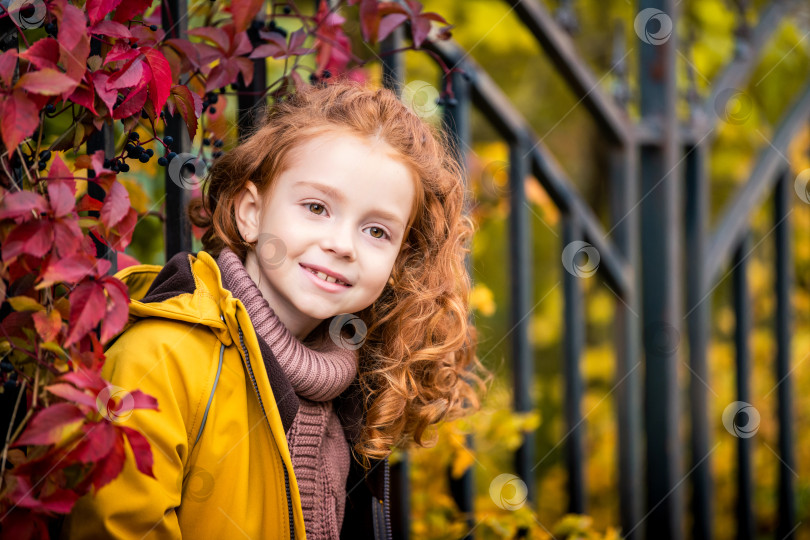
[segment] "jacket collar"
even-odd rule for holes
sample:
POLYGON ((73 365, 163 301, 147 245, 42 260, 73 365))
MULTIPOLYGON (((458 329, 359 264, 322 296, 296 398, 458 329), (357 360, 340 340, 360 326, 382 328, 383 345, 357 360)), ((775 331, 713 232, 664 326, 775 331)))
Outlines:
MULTIPOLYGON (((196 253, 181 252, 172 257, 162 268, 154 265, 139 265, 123 269, 118 275, 130 288, 130 324, 137 318, 156 316, 207 325, 226 346, 239 340, 238 328, 239 324, 235 316, 236 306, 241 304, 222 284, 222 276, 214 258, 204 251, 196 253)), ((297 413, 300 403, 289 381, 267 342, 257 335, 261 352, 271 387, 275 396, 284 396, 276 401, 285 431, 289 429, 297 413)), ((355 442, 360 433, 363 414, 362 394, 360 390, 359 379, 355 378, 354 382, 334 401, 335 409, 342 422, 348 441, 355 442)))

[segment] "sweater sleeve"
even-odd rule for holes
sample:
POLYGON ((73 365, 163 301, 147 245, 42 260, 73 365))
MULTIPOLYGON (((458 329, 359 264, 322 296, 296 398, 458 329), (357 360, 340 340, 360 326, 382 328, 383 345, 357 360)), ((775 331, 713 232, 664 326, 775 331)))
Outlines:
POLYGON ((123 334, 106 353, 106 361, 102 374, 111 384, 129 391, 137 389, 156 398, 159 410, 135 409, 130 416, 115 421, 121 425, 135 429, 142 433, 150 443, 153 460, 153 478, 140 472, 136 466, 132 450, 127 442, 125 463, 120 475, 94 493, 90 492, 79 500, 64 523, 61 538, 68 540, 108 538, 132 539, 153 538, 182 538, 176 511, 180 504, 185 464, 188 456, 190 435, 198 427, 200 402, 204 391, 204 377, 189 375, 179 355, 203 358, 207 356, 200 342, 191 338, 188 325, 180 322, 148 319, 139 321, 123 334))

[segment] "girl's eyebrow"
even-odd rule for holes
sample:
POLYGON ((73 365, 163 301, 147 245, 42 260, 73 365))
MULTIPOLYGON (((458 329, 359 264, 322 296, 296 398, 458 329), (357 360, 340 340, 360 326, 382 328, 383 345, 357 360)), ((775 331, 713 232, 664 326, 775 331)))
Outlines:
MULTIPOLYGON (((320 191, 329 196, 332 197, 341 203, 345 203, 346 199, 345 195, 340 191, 333 187, 320 183, 310 181, 300 180, 292 184, 295 186, 308 186, 320 191)), ((402 226, 404 225, 398 216, 382 209, 375 209, 373 213, 383 218, 402 226)))

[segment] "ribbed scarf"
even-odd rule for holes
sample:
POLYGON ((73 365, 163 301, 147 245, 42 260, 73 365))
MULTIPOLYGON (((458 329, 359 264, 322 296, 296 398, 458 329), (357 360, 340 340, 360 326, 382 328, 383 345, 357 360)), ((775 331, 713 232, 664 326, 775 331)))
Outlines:
POLYGON ((316 350, 305 345, 293 335, 279 319, 250 276, 238 256, 226 246, 221 252, 217 260, 223 279, 223 285, 244 304, 258 335, 264 338, 270 347, 298 395, 314 401, 328 401, 338 396, 350 385, 357 373, 357 352, 340 346, 331 339, 321 339, 323 350, 316 350))
POLYGON ((257 333, 270 347, 299 397, 299 410, 286 435, 290 451, 304 516, 307 538, 311 540, 338 540, 345 509, 346 486, 351 456, 341 423, 333 407, 332 400, 343 392, 353 381, 357 368, 357 352, 339 346, 330 339, 321 339, 321 351, 308 347, 296 338, 279 319, 250 276, 238 256, 225 246, 217 260, 222 276, 223 286, 244 304, 257 333))

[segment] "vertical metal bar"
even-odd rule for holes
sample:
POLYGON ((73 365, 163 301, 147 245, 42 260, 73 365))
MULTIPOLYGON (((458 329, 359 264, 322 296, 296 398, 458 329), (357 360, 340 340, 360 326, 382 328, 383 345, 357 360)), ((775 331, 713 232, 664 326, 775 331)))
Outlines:
MULTIPOLYGON (((580 366, 583 343, 585 337, 584 326, 583 294, 579 276, 567 269, 563 273, 564 301, 564 363, 563 367, 564 389, 564 414, 567 431, 566 440, 566 465, 568 476, 568 486, 569 496, 568 513, 585 514, 584 433, 584 422, 581 411, 581 405, 583 394, 580 366)), ((582 231, 575 214, 565 214, 562 223, 563 241, 564 247, 582 239, 582 231)), ((572 267, 577 263, 573 261, 572 267)))
POLYGON ((708 390, 705 384, 709 380, 707 359, 710 325, 711 295, 703 272, 708 226, 709 200, 709 190, 706 154, 707 150, 704 146, 691 146, 686 149, 686 249, 689 262, 686 266, 688 315, 687 320, 691 377, 689 383, 691 434, 691 464, 693 468, 691 475, 692 494, 691 507, 693 518, 692 537, 698 540, 709 540, 712 536, 712 506, 713 492, 711 460, 702 458, 708 454, 710 445, 710 435, 708 390))
MULTIPOLYGON (((165 208, 164 249, 166 261, 179 252, 188 251, 192 249, 191 225, 186 213, 191 196, 191 192, 172 180, 167 166, 164 173, 165 197, 165 208)), ((170 38, 185 38, 187 29, 187 0, 166 0, 161 11, 162 27, 170 38)), ((190 150, 190 144, 187 129, 181 115, 176 114, 170 118, 166 113, 166 124, 164 136, 168 135, 174 138, 173 150, 179 155, 190 150)), ((158 115, 162 112, 156 111, 158 115)))
POLYGON ((401 26, 390 33, 380 44, 380 48, 382 64, 382 83, 384 87, 394 91, 397 96, 401 98, 402 88, 405 79, 404 56, 400 53, 396 53, 390 54, 390 51, 396 50, 402 46, 403 38, 403 27, 401 26))
MULTIPOLYGON (((396 499, 392 501, 391 508, 392 532, 394 538, 406 540, 410 537, 410 499, 411 495, 410 482, 410 458, 407 452, 403 452, 401 461, 391 467, 392 485, 396 487, 396 499)), ((401 89, 404 79, 404 60, 401 53, 384 54, 401 46, 402 38, 401 28, 398 28, 383 40, 380 44, 380 51, 382 55, 383 86, 394 92, 397 96, 401 96, 401 89)))
MULTIPOLYGON (((641 374, 641 321, 638 314, 639 306, 640 273, 634 270, 631 290, 618 292, 622 296, 616 303, 615 311, 616 361, 616 396, 619 455, 618 477, 620 500, 620 523, 623 532, 628 532, 627 540, 644 539, 644 526, 642 519, 643 476, 641 374)), ((624 255, 627 265, 635 270, 639 268, 639 214, 633 207, 638 199, 638 189, 637 148, 632 144, 625 149, 614 149, 611 153, 610 189, 612 222, 616 223, 613 235, 618 250, 624 255)))
MULTIPOLYGON (((746 257, 751 248, 750 232, 748 233, 735 251, 733 262, 733 273, 732 278, 733 286, 734 308, 736 317, 735 332, 736 395, 738 401, 750 403, 750 387, 751 365, 749 338, 751 327, 751 305, 748 290, 748 263, 746 257)), ((737 436, 738 453, 737 458, 737 499, 736 504, 737 538, 743 540, 752 540, 754 531, 753 510, 752 450, 750 437, 737 436)), ((737 414, 747 414, 743 411, 737 414)))
MULTIPOLYGON (((508 223, 510 256, 510 310, 511 344, 513 363, 514 408, 516 412, 529 412, 533 406, 530 391, 533 374, 533 356, 528 337, 528 324, 530 309, 530 300, 533 295, 531 283, 531 243, 528 213, 524 184, 527 173, 527 165, 524 159, 526 144, 526 140, 509 141, 509 164, 510 210, 508 223)), ((516 474, 526 483, 528 501, 536 501, 535 484, 532 473, 532 463, 535 458, 534 433, 524 433, 520 447, 516 450, 515 461, 516 474)))
MULTIPOLYGON (((99 150, 103 150, 105 159, 111 159, 114 155, 113 126, 109 123, 105 123, 99 131, 95 132, 89 136, 85 144, 87 154, 91 155, 99 150)), ((100 241, 96 237, 92 236, 96 249, 96 254, 97 258, 104 258, 111 262, 112 265, 107 273, 111 275, 117 272, 117 255, 115 250, 100 241)), ((105 199, 106 194, 103 188, 95 182, 89 181, 87 185, 88 194, 93 198, 102 201, 105 199)), ((91 211, 87 214, 91 217, 99 217, 100 212, 96 211, 91 211)), ((92 169, 88 169, 88 178, 95 178, 96 174, 92 169)))
MULTIPOLYGON (((675 69, 677 32, 673 31, 663 40, 640 36, 640 105, 643 121, 660 128, 662 136, 660 145, 641 147, 641 207, 642 221, 641 236, 644 337, 645 347, 645 412, 647 471, 647 537, 659 539, 679 539, 683 537, 682 471, 679 426, 678 371, 679 353, 677 347, 659 346, 658 340, 669 334, 679 335, 681 325, 680 288, 681 259, 679 254, 681 221, 678 163, 679 151, 675 69)), ((658 17, 657 24, 671 22, 673 30, 677 25, 676 0, 640 0, 639 11, 650 8, 663 15, 658 17)))
POLYGON ((795 537, 796 511, 796 499, 794 485, 795 460, 793 430, 795 425, 792 411, 793 401, 793 382, 790 368, 791 330, 792 320, 790 291, 793 283, 792 268, 790 208, 793 194, 793 182, 789 171, 785 171, 776 186, 774 210, 776 259, 775 263, 776 323, 776 333, 777 349, 776 355, 777 407, 779 424, 778 447, 780 458, 779 481, 779 513, 777 538, 791 540, 795 537))
MULTIPOLYGON (((472 203, 467 183, 466 150, 469 146, 470 134, 470 85, 464 76, 458 72, 450 73, 450 82, 454 94, 455 102, 448 102, 444 108, 443 127, 450 134, 451 148, 465 172, 463 179, 465 192, 464 213, 469 215, 472 203)), ((450 490, 460 511, 466 516, 468 533, 462 538, 466 540, 473 540, 473 533, 476 523, 474 511, 474 499, 475 489, 473 469, 471 465, 460 478, 456 479, 450 476, 449 480, 450 490)), ((472 276, 472 262, 469 253, 465 257, 466 271, 472 276)), ((465 444, 472 450, 474 446, 473 436, 469 433, 466 438, 465 444)), ((447 82, 444 76, 441 83, 443 88, 447 82)), ((398 72, 395 67, 392 72, 398 72)))
MULTIPOLYGON (((250 85, 246 85, 240 72, 236 85, 238 92, 238 128, 240 141, 247 137, 265 111, 265 107, 256 105, 267 103, 267 96, 258 97, 264 93, 267 87, 266 58, 253 59, 253 78, 250 85)), ((251 26, 248 30, 248 36, 253 46, 258 46, 262 41, 257 30, 251 26)), ((259 16, 264 17, 263 10, 259 16)))

